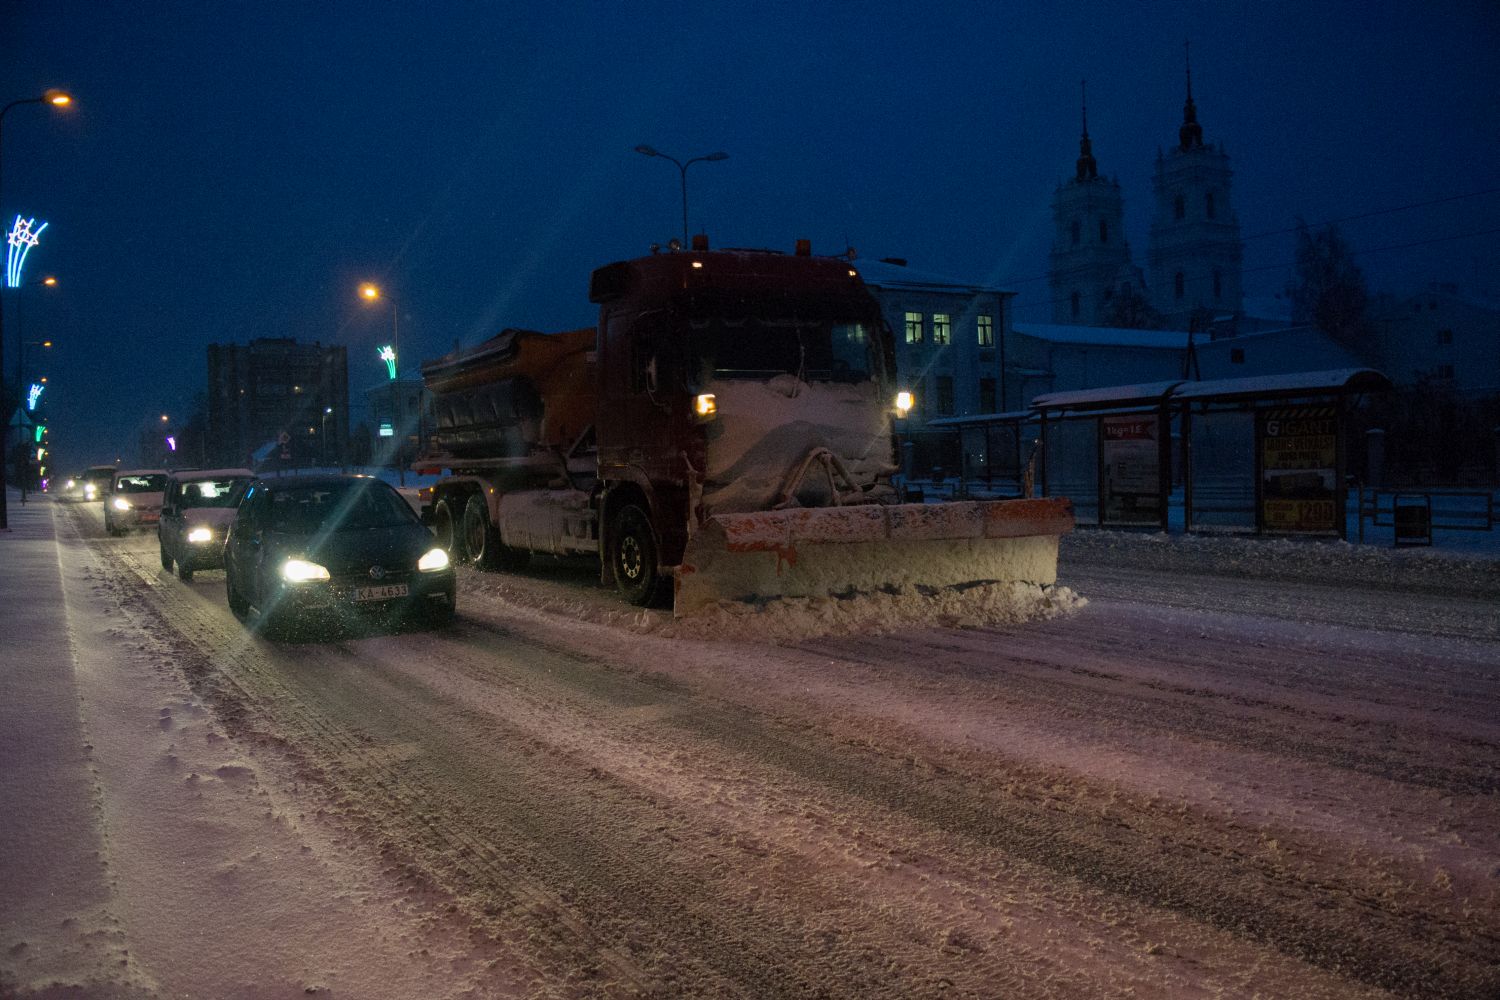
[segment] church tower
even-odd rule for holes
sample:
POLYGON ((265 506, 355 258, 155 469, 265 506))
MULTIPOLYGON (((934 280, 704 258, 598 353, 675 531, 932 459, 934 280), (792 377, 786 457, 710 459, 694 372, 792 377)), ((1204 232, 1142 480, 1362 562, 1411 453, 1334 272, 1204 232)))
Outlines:
POLYGON ((1056 187, 1052 202, 1055 236, 1050 254, 1049 285, 1052 302, 1052 321, 1059 325, 1108 326, 1117 295, 1131 292, 1143 297, 1140 271, 1132 266, 1124 229, 1123 197, 1117 179, 1100 177, 1087 130, 1086 91, 1084 95, 1082 135, 1075 176, 1056 187))
POLYGON ((1178 144, 1166 153, 1158 152, 1154 178, 1155 209, 1150 231, 1149 260, 1151 302, 1173 328, 1187 329, 1197 316, 1210 319, 1243 312, 1242 271, 1243 242, 1230 197, 1231 172, 1228 157, 1221 146, 1205 143, 1192 94, 1190 61, 1187 67, 1187 94, 1178 144))

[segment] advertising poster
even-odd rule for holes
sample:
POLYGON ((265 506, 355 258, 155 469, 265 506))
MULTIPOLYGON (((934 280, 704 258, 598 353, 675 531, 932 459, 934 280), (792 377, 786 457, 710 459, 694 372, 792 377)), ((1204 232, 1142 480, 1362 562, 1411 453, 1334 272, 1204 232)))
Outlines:
POLYGON ((1333 406, 1319 407, 1289 407, 1257 411, 1257 424, 1261 461, 1261 510, 1263 530, 1269 533, 1339 535, 1336 480, 1337 472, 1337 424, 1333 406))
POLYGON ((1103 495, 1102 524, 1127 525, 1159 525, 1161 519, 1159 426, 1157 414, 1100 417, 1101 486, 1103 495))

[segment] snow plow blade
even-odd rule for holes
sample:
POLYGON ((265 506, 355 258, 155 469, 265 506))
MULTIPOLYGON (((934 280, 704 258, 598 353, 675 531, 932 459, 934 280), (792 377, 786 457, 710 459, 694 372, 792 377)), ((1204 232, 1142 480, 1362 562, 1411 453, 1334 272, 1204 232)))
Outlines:
POLYGON ((817 597, 912 588, 933 590, 994 582, 1056 583, 1059 538, 1075 525, 1070 501, 1060 498, 807 508, 712 516, 690 541, 675 579, 675 612, 679 618, 699 613, 724 600, 755 603, 786 597, 817 597))

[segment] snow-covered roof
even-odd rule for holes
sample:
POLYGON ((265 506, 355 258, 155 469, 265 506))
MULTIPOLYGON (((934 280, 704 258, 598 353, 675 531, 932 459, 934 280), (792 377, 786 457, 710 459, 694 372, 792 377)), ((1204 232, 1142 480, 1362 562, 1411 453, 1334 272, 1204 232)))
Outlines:
POLYGON ((979 293, 1013 295, 1013 291, 916 269, 907 266, 874 259, 868 260, 858 259, 851 264, 860 274, 866 284, 873 287, 887 289, 903 289, 972 294, 979 293))
POLYGON ((1391 388, 1391 381, 1383 374, 1368 367, 1330 370, 1202 381, 1183 383, 1173 393, 1173 399, 1193 399, 1292 395, 1341 391, 1377 391, 1391 388))
MULTIPOLYGON (((1017 333, 1049 342, 1105 346, 1135 347, 1186 350, 1188 335, 1186 331, 1169 331, 1027 323, 1015 323, 1014 328, 1017 333)), ((1207 334, 1199 334, 1199 339, 1207 340, 1207 334)))
POLYGON ((1344 392, 1380 391, 1391 388, 1391 381, 1379 371, 1366 368, 1348 368, 1239 378, 1190 381, 1183 380, 1107 387, 1045 394, 1035 397, 1032 402, 1033 409, 1040 410, 1135 408, 1188 400, 1219 400, 1253 398, 1271 398, 1344 392))
POLYGON ((220 468, 216 469, 177 469, 171 470, 170 475, 180 481, 187 482, 209 479, 215 479, 253 476, 254 474, 251 470, 243 468, 220 468))
POLYGON ((1162 403, 1175 388, 1182 384, 1181 380, 1159 382, 1050 393, 1035 397, 1032 402, 1033 409, 1100 408, 1155 405, 1162 403))

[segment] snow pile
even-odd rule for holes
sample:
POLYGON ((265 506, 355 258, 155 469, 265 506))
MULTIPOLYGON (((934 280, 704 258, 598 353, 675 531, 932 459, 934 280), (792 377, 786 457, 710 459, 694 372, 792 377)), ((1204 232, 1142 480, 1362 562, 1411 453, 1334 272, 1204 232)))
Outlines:
POLYGON ((908 587, 893 593, 882 591, 839 597, 784 598, 759 604, 722 601, 687 618, 676 618, 670 609, 643 609, 626 604, 612 588, 579 585, 578 578, 546 580, 534 572, 523 575, 484 572, 461 568, 459 588, 461 609, 467 601, 489 605, 495 599, 541 612, 643 635, 714 641, 745 641, 775 644, 797 642, 816 637, 858 634, 882 634, 914 628, 976 628, 1053 618, 1080 609, 1089 602, 1068 587, 1015 583, 995 583, 925 593, 908 587))
POLYGON ((1487 553, 1385 548, 1333 540, 1321 541, 1197 535, 1171 535, 1103 530, 1078 530, 1062 538, 1059 557, 1059 576, 1066 579, 1068 569, 1106 566, 1159 571, 1322 583, 1330 585, 1500 598, 1500 560, 1487 553))
POLYGON ((974 628, 1050 618, 1081 608, 1087 601, 1066 587, 1045 587, 1020 582, 978 585, 964 589, 946 589, 930 595, 906 587, 897 593, 878 592, 844 597, 781 598, 759 606, 725 601, 685 619, 636 617, 628 625, 632 631, 676 638, 784 643, 825 636, 882 634, 910 628, 974 628))

